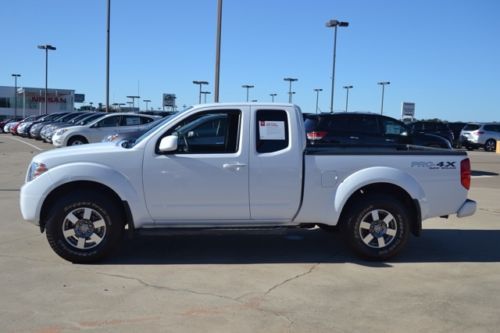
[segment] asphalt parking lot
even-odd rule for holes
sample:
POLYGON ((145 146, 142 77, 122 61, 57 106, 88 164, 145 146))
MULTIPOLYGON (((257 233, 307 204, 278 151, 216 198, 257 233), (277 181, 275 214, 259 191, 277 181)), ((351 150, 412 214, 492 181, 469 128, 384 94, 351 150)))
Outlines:
POLYGON ((470 153, 473 172, 472 188, 469 197, 478 201, 478 210, 474 216, 466 218, 433 219, 425 221, 423 235, 419 238, 412 238, 402 254, 390 262, 377 263, 358 260, 343 243, 339 235, 317 229, 285 232, 213 232, 201 235, 168 236, 127 239, 113 257, 100 265, 75 265, 62 260, 50 248, 44 235, 40 234, 38 228, 22 220, 18 206, 19 189, 23 182, 27 166, 33 155, 53 147, 37 141, 0 134, 0 331, 49 333, 82 331, 95 332, 357 332, 498 332, 500 300, 500 154, 479 151, 470 153))

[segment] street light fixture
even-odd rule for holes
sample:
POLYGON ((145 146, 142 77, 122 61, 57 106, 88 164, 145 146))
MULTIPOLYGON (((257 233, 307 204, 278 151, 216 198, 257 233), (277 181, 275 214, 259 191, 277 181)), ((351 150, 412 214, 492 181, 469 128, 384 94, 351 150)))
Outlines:
POLYGON ((21 77, 21 74, 11 74, 12 78, 13 76, 15 81, 14 98, 14 119, 18 118, 17 117, 17 81, 18 77, 21 77))
POLYGON ((51 50, 56 50, 56 46, 55 48, 54 46, 47 44, 43 45, 38 45, 38 48, 41 49, 45 50, 45 56, 46 54, 45 61, 45 107, 45 114, 49 113, 48 112, 47 109, 48 103, 47 99, 48 79, 48 51, 51 50))
POLYGON ((347 86, 343 86, 344 89, 346 89, 346 103, 345 112, 349 111, 348 110, 348 106, 349 94, 349 90, 353 88, 353 86, 351 85, 347 86))
POLYGON ((337 31, 337 27, 346 27, 350 24, 348 22, 344 22, 336 20, 330 20, 326 22, 326 27, 330 28, 333 27, 334 29, 334 35, 333 56, 332 77, 331 91, 330 112, 333 113, 334 93, 335 68, 336 58, 336 49, 337 31))
POLYGON ((212 93, 208 91, 203 91, 201 92, 204 96, 204 103, 207 103, 207 95, 212 93))
POLYGON ((391 83, 388 81, 380 81, 382 82, 378 82, 377 84, 382 86, 382 90, 381 107, 381 114, 383 114, 384 101, 384 97, 385 85, 389 85, 391 83))
POLYGON ((298 81, 298 79, 296 78, 287 77, 283 79, 285 80, 283 81, 288 81, 289 83, 289 93, 288 91, 289 97, 289 103, 292 103, 292 82, 298 81))
POLYGON ((146 99, 142 101, 146 103, 146 112, 148 109, 148 104, 152 101, 148 99, 146 99))
POLYGON ((249 100, 249 89, 254 88, 254 85, 249 85, 245 84, 247 85, 242 85, 242 88, 246 88, 246 102, 250 101, 249 100))
POLYGON ((278 95, 275 93, 270 93, 272 94, 268 94, 272 97, 272 101, 274 104, 275 97, 278 95))
POLYGON ((110 75, 110 18, 111 4, 111 0, 107 0, 107 24, 106 45, 106 112, 109 112, 109 95, 110 75))
POLYGON ((318 110, 319 96, 319 92, 323 91, 324 90, 320 88, 317 88, 313 90, 316 92, 316 107, 315 111, 317 115, 318 114, 318 110))
MULTIPOLYGON (((135 99, 139 99, 141 97, 139 96, 125 96, 128 98, 132 99, 132 104, 133 106, 131 107, 135 108, 135 99)), ((127 103, 131 104, 128 102, 127 102, 127 103)))
POLYGON ((205 81, 196 80, 192 81, 193 83, 194 84, 200 85, 199 86, 199 103, 197 104, 201 104, 202 87, 202 85, 207 85, 209 84, 208 81, 205 81))

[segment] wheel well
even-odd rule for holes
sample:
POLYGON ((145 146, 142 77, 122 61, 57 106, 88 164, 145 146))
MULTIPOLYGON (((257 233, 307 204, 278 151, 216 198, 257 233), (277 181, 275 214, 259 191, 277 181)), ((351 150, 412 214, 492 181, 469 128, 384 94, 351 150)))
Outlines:
POLYGON ((78 138, 83 139, 81 140, 88 143, 88 141, 84 136, 80 135, 74 135, 70 137, 67 142, 69 143, 72 140, 78 138))
POLYGON ((375 193, 383 194, 391 196, 396 200, 401 202, 409 209, 409 213, 412 233, 416 236, 419 236, 421 231, 421 216, 420 207, 417 200, 412 199, 410 195, 402 188, 396 185, 388 183, 377 183, 365 186, 355 191, 346 202, 343 208, 340 216, 339 223, 342 224, 345 219, 345 215, 349 212, 350 208, 359 200, 363 200, 364 196, 375 193))
POLYGON ((57 199, 74 191, 90 190, 105 194, 109 198, 122 210, 124 218, 130 229, 133 225, 131 218, 130 209, 127 202, 122 200, 112 189, 100 183, 89 181, 76 181, 61 185, 52 191, 45 199, 41 209, 40 218, 40 228, 42 232, 44 231, 46 222, 52 206, 57 199))

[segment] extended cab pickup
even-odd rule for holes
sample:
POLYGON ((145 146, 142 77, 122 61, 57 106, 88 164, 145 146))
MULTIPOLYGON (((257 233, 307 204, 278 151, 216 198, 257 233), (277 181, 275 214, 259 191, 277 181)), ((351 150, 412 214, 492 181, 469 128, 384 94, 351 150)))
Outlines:
POLYGON ((227 228, 326 227, 339 226, 347 241, 358 254, 373 259, 386 259, 396 254, 403 248, 410 234, 420 235, 422 219, 453 214, 461 217, 473 215, 477 203, 466 198, 470 184, 470 163, 465 152, 394 144, 390 146, 341 146, 322 148, 307 147, 302 112, 297 106, 290 104, 244 104, 207 104, 188 109, 161 122, 134 142, 100 143, 43 152, 33 158, 20 194, 20 204, 23 217, 44 229, 50 245, 57 254, 71 262, 91 262, 101 259, 117 245, 125 230, 155 233, 182 228, 227 228))

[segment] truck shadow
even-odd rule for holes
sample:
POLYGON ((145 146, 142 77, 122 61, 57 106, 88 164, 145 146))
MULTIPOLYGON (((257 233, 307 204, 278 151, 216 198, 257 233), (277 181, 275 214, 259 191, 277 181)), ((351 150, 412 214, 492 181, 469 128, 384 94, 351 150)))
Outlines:
POLYGON ((347 262, 376 267, 389 267, 391 263, 488 262, 500 262, 500 230, 476 230, 432 229, 424 230, 420 238, 410 237, 408 244, 399 256, 387 262, 372 262, 359 259, 347 246, 340 233, 327 232, 320 229, 301 229, 281 232, 272 231, 246 232, 211 232, 199 235, 150 236, 124 240, 120 249, 103 264, 159 265, 180 264, 248 264, 271 263, 343 263, 347 262))

